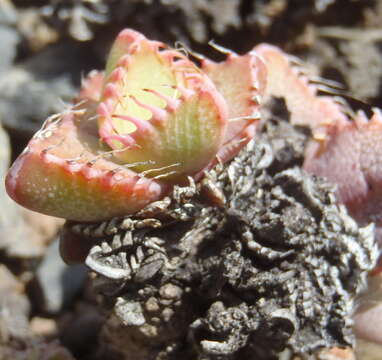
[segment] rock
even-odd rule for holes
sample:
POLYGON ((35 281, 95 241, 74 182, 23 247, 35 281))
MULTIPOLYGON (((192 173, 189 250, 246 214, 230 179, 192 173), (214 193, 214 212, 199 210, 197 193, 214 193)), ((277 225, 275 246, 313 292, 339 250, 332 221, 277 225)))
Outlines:
POLYGON ((17 20, 17 13, 12 3, 8 0, 0 0, 0 41, 1 47, 0 68, 0 72, 1 76, 4 71, 7 71, 12 64, 16 56, 17 50, 17 46, 20 40, 20 36, 14 26, 17 20))
POLYGON ((69 78, 64 75, 45 81, 37 78, 24 68, 16 68, 0 79, 0 118, 6 127, 19 135, 30 137, 40 128, 43 121, 50 115, 63 110, 64 104, 59 100, 62 99, 68 101, 72 98, 74 91, 69 78))
POLYGON ((49 318, 45 318, 36 316, 32 318, 30 322, 30 326, 32 333, 39 336, 50 337, 57 334, 57 324, 55 320, 49 318))
POLYGON ((4 24, 8 25, 15 24, 17 20, 17 13, 15 8, 10 0, 0 0, 0 24, 4 24))
POLYGON ((7 344, 12 339, 17 339, 21 340, 30 336, 28 318, 30 310, 30 305, 28 299, 22 292, 23 286, 4 265, 0 265, 0 344, 7 344))
MULTIPOLYGON (((8 211, 0 211, 0 249, 12 254, 11 256, 18 256, 19 253, 22 257, 33 257, 42 255, 43 248, 39 246, 33 246, 29 239, 27 226, 26 227, 21 215, 21 208, 8 197, 4 185, 0 186, 0 199, 2 206, 8 211)), ((4 184, 5 174, 7 169, 10 155, 10 150, 8 136, 1 127, 0 130, 0 177, 2 180, 2 184, 4 184)))
POLYGON ((71 314, 66 317, 66 322, 60 324, 61 330, 60 339, 63 345, 70 349, 76 357, 90 359, 109 359, 109 357, 94 357, 90 354, 97 351, 97 347, 99 332, 104 321, 104 318, 100 312, 99 309, 92 305, 81 303, 79 303, 71 314))
POLYGON ((10 131, 12 136, 16 135, 25 139, 29 138, 37 131, 48 116, 62 111, 71 104, 72 100, 76 95, 76 84, 79 85, 81 78, 81 72, 85 73, 94 66, 92 62, 93 57, 88 47, 68 42, 51 45, 46 47, 41 51, 14 66, 9 72, 0 77, 0 119, 5 127, 10 131))
POLYGON ((55 314, 61 311, 66 306, 70 305, 74 298, 82 288, 87 275, 87 271, 84 265, 77 265, 67 266, 61 259, 59 255, 59 244, 57 239, 49 247, 46 255, 37 270, 35 280, 32 285, 32 290, 36 304, 41 311, 51 314, 55 314))
POLYGON ((15 30, 7 26, 0 25, 0 40, 1 46, 2 52, 1 50, 0 65, 0 73, 4 72, 10 67, 13 62, 16 55, 16 47, 19 41, 19 36, 15 30))
MULTIPOLYGON (((42 256, 45 250, 46 245, 58 231, 58 227, 62 224, 61 220, 24 209, 11 200, 7 194, 4 185, 0 186, 0 202, 6 211, 0 211, 0 250, 5 251, 8 256, 15 258, 29 259, 42 256)), ((4 130, 0 127, 0 177, 3 184, 9 161, 10 155, 10 147, 8 137, 4 130)))
POLYGON ((116 302, 115 309, 116 314, 121 320, 124 325, 129 326, 140 326, 146 323, 143 313, 142 308, 139 302, 133 301, 119 297, 116 302))
POLYGON ((30 8, 20 9, 18 13, 18 30, 25 40, 29 47, 33 52, 40 51, 48 45, 57 42, 59 37, 59 33, 53 29, 44 21, 43 22, 42 13, 36 12, 36 8, 30 8))

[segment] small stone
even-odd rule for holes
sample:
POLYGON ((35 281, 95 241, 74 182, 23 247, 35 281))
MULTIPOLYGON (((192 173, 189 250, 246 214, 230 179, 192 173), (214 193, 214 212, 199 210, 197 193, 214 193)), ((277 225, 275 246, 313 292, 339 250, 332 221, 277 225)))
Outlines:
POLYGON ((143 334, 148 338, 154 338, 158 336, 158 328, 155 326, 147 324, 142 325, 144 326, 139 327, 139 331, 143 334))
POLYGON ((154 324, 159 324, 161 320, 159 320, 161 319, 157 317, 153 317, 152 319, 151 317, 151 322, 154 324))
POLYGON ((174 314, 174 310, 173 310, 170 308, 165 308, 162 312, 162 317, 165 322, 168 322, 174 314))
POLYGON ((22 284, 19 283, 15 277, 8 269, 5 265, 0 264, 0 292, 4 293, 5 294, 11 292, 21 292, 23 288, 22 284))
POLYGON ((166 284, 160 288, 160 294, 162 298, 167 299, 179 299, 182 295, 182 289, 179 287, 170 283, 169 283, 167 284, 166 284))
POLYGON ((123 324, 129 326, 139 326, 144 325, 146 321, 143 313, 142 308, 139 302, 127 300, 121 297, 120 296, 117 300, 115 307, 115 311, 116 315, 120 318, 123 324))
POLYGON ((163 306, 171 306, 173 304, 173 300, 171 299, 160 299, 160 304, 163 306))
POLYGON ((55 320, 47 318, 38 317, 36 316, 31 319, 30 325, 31 331, 35 334, 39 336, 45 336, 43 337, 51 336, 57 334, 57 325, 55 320))
POLYGON ((160 308, 156 299, 157 298, 151 297, 146 301, 145 306, 146 311, 151 312, 155 312, 159 311, 160 308))

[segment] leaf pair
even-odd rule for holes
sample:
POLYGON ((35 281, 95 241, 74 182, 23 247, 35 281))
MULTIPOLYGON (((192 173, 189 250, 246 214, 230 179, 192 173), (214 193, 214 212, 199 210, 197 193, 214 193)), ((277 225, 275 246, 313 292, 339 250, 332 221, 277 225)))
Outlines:
POLYGON ((174 183, 183 183, 188 176, 200 178, 204 171, 219 161, 224 162, 233 157, 253 136, 258 115, 259 99, 264 90, 266 69, 261 60, 253 53, 241 56, 230 53, 226 61, 218 63, 203 59, 199 68, 182 53, 170 48, 159 42, 149 40, 137 32, 127 29, 119 34, 110 52, 105 73, 94 72, 85 80, 76 103, 72 109, 48 119, 41 130, 36 134, 10 170, 6 182, 8 192, 13 199, 22 205, 36 211, 76 221, 97 221, 136 212, 149 203, 164 197, 174 183))

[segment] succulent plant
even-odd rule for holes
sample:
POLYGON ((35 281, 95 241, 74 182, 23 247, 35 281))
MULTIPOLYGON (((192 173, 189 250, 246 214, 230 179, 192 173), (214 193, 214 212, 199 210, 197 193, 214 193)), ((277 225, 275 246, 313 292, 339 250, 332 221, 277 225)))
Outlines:
MULTIPOLYGON (((315 82, 278 49, 268 45, 259 45, 250 53, 240 56, 223 49, 228 58, 219 64, 201 57, 199 67, 184 54, 131 30, 123 30, 117 38, 111 50, 104 73, 92 72, 85 81, 73 107, 49 118, 11 168, 6 180, 7 191, 14 200, 30 209, 76 221, 68 222, 61 250, 67 257, 87 255, 86 264, 100 275, 123 281, 147 280, 169 265, 166 253, 161 247, 165 242, 155 236, 150 239, 140 233, 136 241, 129 236, 121 238, 122 229, 127 234, 136 230, 158 229, 162 225, 195 219, 192 209, 200 211, 202 225, 210 226, 220 215, 235 226, 233 243, 253 252, 254 256, 270 262, 293 254, 294 249, 280 255, 279 244, 272 250, 272 244, 257 243, 257 234, 267 230, 262 225, 263 217, 254 215, 261 194, 253 182, 255 170, 262 170, 254 161, 256 150, 253 143, 228 166, 223 169, 227 182, 217 189, 243 191, 240 202, 227 197, 227 206, 207 206, 212 215, 206 218, 204 204, 183 201, 180 195, 189 194, 186 182, 192 178, 198 181, 218 162, 224 163, 233 158, 255 134, 261 98, 284 98, 292 125, 310 126, 313 136, 305 156, 304 168, 318 175, 325 175, 339 186, 339 199, 351 209, 353 202, 366 218, 357 217, 363 221, 376 220, 378 226, 379 169, 378 144, 381 120, 378 110, 369 123, 363 115, 350 119, 344 108, 330 97, 318 95, 322 81, 315 82), (111 246, 91 243, 86 251, 79 252, 81 240, 91 240, 92 236, 99 240, 111 241, 111 246), (366 179, 366 186, 363 193, 358 180, 366 179), (112 258, 122 269, 110 266, 112 258), (118 232, 113 241, 108 237, 118 232), (102 222, 89 225, 82 222, 102 222), (342 166, 338 172, 336 161, 342 166)), ((328 217, 328 246, 322 243, 321 222, 315 231, 317 238, 303 237, 306 253, 302 252, 298 237, 285 236, 287 250, 295 244, 298 255, 297 267, 306 266, 306 278, 326 278, 326 272, 343 301, 335 301, 344 308, 334 313, 331 300, 323 299, 321 294, 332 294, 318 281, 317 297, 329 306, 325 316, 339 328, 341 346, 352 344, 349 318, 354 295, 363 288, 367 272, 374 266, 377 254, 372 226, 365 228, 363 237, 346 214, 342 230, 334 220, 335 198, 326 194, 323 198, 331 208, 321 208, 323 214, 328 217), (344 276, 350 274, 349 287, 342 289, 338 286, 338 265, 332 259, 339 259, 344 276), (359 251, 361 244, 366 249, 359 251)), ((294 189, 303 189, 303 194, 297 192, 297 198, 312 207, 312 214, 317 213, 317 199, 305 200, 316 195, 311 186, 293 185, 294 189)), ((286 290, 284 294, 303 303, 297 307, 309 314, 311 301, 306 291, 307 282, 301 277, 301 298, 286 290)), ((275 177, 289 189, 290 179, 296 178, 294 170, 275 177)), ((277 204, 275 214, 281 211, 278 204, 292 197, 283 195, 271 204, 277 204)), ((201 181, 192 196, 203 197, 201 181)), ((274 221, 277 231, 288 227, 274 221)), ((255 292, 260 289, 257 279, 252 286, 255 292)), ((268 281, 269 269, 266 265, 264 280, 268 281)), ((321 220, 322 216, 312 216, 309 221, 321 220)), ((271 196, 280 196, 279 191, 270 191, 271 196)), ((328 338, 323 328, 319 338, 328 338)), ((305 349, 305 338, 297 350, 305 349)), ((309 212, 299 211, 300 215, 309 217, 309 212)), ((260 301, 256 306, 264 310, 260 301)))
POLYGON ((36 133, 24 151, 15 162, 9 172, 6 181, 7 192, 16 202, 35 211, 76 221, 97 221, 136 212, 148 204, 165 196, 174 184, 184 182, 189 175, 197 179, 203 176, 203 172, 219 161, 224 162, 231 158, 252 138, 258 115, 259 98, 264 90, 265 78, 265 66, 255 54, 240 56, 230 53, 226 61, 218 64, 203 58, 200 69, 181 52, 170 48, 160 42, 148 40, 140 33, 127 29, 119 34, 110 52, 104 73, 92 72, 84 82, 75 105, 66 111, 48 118, 40 131, 36 133))

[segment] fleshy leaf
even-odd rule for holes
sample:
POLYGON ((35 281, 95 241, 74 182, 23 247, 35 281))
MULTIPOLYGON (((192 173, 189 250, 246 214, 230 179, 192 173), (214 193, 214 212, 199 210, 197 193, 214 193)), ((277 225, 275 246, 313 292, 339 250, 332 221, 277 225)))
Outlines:
POLYGON ((369 121, 363 113, 359 113, 354 120, 343 126, 339 125, 331 128, 323 142, 312 140, 306 152, 304 167, 308 172, 325 177, 331 182, 338 185, 337 194, 339 201, 345 204, 353 217, 363 225, 373 221, 380 227, 382 223, 382 114, 377 109, 369 121))
POLYGON ((202 69, 208 75, 215 85, 226 101, 228 106, 228 124, 223 146, 219 151, 218 156, 220 160, 224 162, 232 158, 249 140, 253 138, 257 124, 260 119, 260 106, 265 89, 266 84, 267 70, 264 63, 254 51, 242 56, 239 56, 229 51, 226 61, 218 63, 205 59, 202 62, 202 69))
POLYGON ((291 58, 276 47, 266 44, 260 44, 253 49, 264 59, 268 72, 265 98, 274 97, 283 98, 290 113, 290 120, 292 124, 311 127, 314 137, 320 138, 324 137, 328 127, 347 123, 348 119, 343 112, 340 105, 335 102, 332 97, 318 95, 318 86, 311 82, 309 76, 305 75, 301 67, 297 64, 293 66, 291 58))
POLYGON ((16 202, 32 210, 50 215, 78 221, 96 221, 110 218, 114 216, 120 216, 137 211, 149 203, 158 199, 166 193, 166 186, 155 181, 138 175, 134 172, 108 160, 107 156, 98 154, 93 150, 97 148, 98 140, 89 129, 92 121, 87 118, 81 113, 71 112, 50 120, 43 129, 38 132, 30 142, 28 146, 15 162, 9 172, 6 181, 7 192, 16 202), (86 124, 87 129, 82 128, 82 124, 86 124))
POLYGON ((162 177, 164 181, 178 181, 186 175, 193 175, 199 172, 213 160, 222 143, 225 132, 226 120, 226 103, 213 84, 193 63, 180 53, 167 48, 161 43, 150 41, 132 31, 123 31, 112 49, 113 59, 108 66, 101 102, 98 109, 101 139, 113 149, 118 151, 114 154, 121 164, 140 163, 134 169, 150 177, 162 177), (128 49, 127 53, 119 49, 128 49))
POLYGON ((84 82, 75 106, 67 111, 49 118, 41 130, 37 133, 9 171, 6 181, 7 191, 16 202, 35 211, 76 221, 98 221, 133 213, 141 209, 149 203, 164 197, 174 183, 183 181, 186 176, 200 176, 214 159, 224 139, 227 119, 226 103, 209 78, 182 54, 157 42, 148 40, 142 35, 131 30, 124 30, 118 37, 112 48, 107 64, 105 75, 94 71, 84 82))
POLYGON ((135 45, 141 40, 145 39, 144 35, 140 34, 140 33, 130 29, 123 29, 118 35, 116 39, 113 44, 107 59, 105 74, 106 77, 109 77, 110 73, 116 68, 117 64, 123 55, 127 54, 130 50, 131 45, 135 45))

